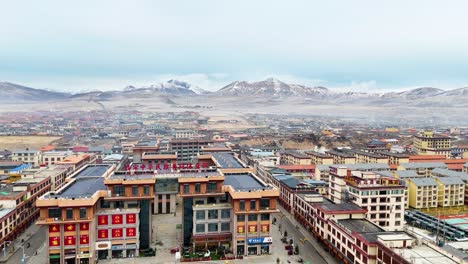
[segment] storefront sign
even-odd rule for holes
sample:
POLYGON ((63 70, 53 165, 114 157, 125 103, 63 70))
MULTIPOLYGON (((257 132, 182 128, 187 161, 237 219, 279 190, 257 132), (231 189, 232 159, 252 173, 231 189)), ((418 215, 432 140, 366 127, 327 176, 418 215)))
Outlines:
POLYGON ((98 225, 107 225, 108 223, 108 216, 106 215, 101 215, 99 216, 98 217, 98 225))
POLYGON ((96 250, 106 250, 110 248, 111 248, 111 242, 109 241, 98 241, 100 242, 96 242, 96 250))
POLYGON ((126 236, 129 237, 135 237, 136 235, 136 228, 127 228, 126 231, 126 236))
POLYGON ((126 222, 127 224, 131 224, 136 223, 136 214, 127 214, 126 217, 126 222))
POLYGON ((123 219, 122 214, 117 214, 119 215, 112 215, 112 224, 114 225, 118 224, 122 224, 123 223, 123 219))
POLYGON ((49 231, 50 233, 55 232, 60 232, 60 225, 54 224, 53 225, 49 225, 49 231))
POLYGON ((112 250, 117 250, 132 249, 136 249, 137 247, 137 245, 135 244, 129 244, 127 245, 112 245, 112 250))
POLYGON ((80 254, 76 257, 80 259, 83 258, 90 258, 93 256, 91 254, 87 253, 82 253, 84 254, 80 254))
POLYGON ((108 238, 108 230, 106 229, 101 229, 103 230, 98 230, 98 238, 108 238))
POLYGON ((71 231, 75 231, 76 227, 75 224, 66 224, 65 227, 65 231, 67 232, 71 231))
POLYGON ((259 244, 268 244, 272 243, 272 237, 260 237, 256 238, 248 238, 247 241, 248 245, 259 244))
POLYGON ((49 237, 49 246, 53 247, 58 246, 60 246, 60 237, 49 237))

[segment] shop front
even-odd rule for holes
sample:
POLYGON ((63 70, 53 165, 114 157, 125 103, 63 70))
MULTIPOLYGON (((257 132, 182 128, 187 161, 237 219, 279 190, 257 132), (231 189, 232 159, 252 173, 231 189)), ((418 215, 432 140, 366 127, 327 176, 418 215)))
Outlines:
POLYGON ((92 257, 91 254, 87 253, 82 253, 78 255, 77 258, 78 259, 77 263, 82 264, 89 264, 90 262, 90 258, 92 257))
MULTIPOLYGON (((270 252, 270 247, 272 243, 272 237, 257 237, 255 238, 248 238, 247 241, 247 251, 248 255, 252 255, 269 254, 270 252)), ((238 252, 239 250, 239 245, 238 247, 238 252)))

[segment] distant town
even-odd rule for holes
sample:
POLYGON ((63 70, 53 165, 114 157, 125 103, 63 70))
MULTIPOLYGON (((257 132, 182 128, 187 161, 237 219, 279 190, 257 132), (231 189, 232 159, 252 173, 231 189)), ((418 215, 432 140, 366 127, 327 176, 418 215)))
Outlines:
POLYGON ((113 263, 119 259, 131 258, 134 263, 168 263, 208 261, 212 263, 461 263, 467 260, 468 222, 468 127, 408 127, 384 125, 374 127, 339 119, 332 120, 314 116, 259 114, 233 118, 201 115, 193 111, 151 113, 138 111, 120 112, 98 110, 70 112, 4 112, 0 120, 0 263, 113 263))

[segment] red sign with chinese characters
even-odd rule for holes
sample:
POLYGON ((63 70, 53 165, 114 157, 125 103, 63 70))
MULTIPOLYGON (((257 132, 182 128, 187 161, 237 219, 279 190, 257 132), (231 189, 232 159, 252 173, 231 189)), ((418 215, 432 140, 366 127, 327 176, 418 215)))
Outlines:
POLYGON ((80 230, 83 231, 85 230, 89 230, 89 224, 87 223, 81 223, 80 226, 80 230))
POLYGON ((128 237, 132 237, 136 236, 136 228, 127 228, 126 231, 126 236, 128 237))
POLYGON ((127 214, 126 217, 126 223, 128 224, 132 223, 136 223, 136 214, 127 214))
POLYGON ((106 215, 102 215, 98 216, 98 225, 108 225, 108 216, 106 215))
POLYGON ((80 244, 89 244, 89 239, 88 235, 81 235, 80 238, 80 244))
POLYGON ((60 246, 60 237, 49 237, 49 246, 53 247, 56 246, 60 246))
POLYGON ((123 223, 123 219, 122 214, 117 214, 119 215, 112 215, 112 224, 121 224, 123 223))
POLYGON ((98 238, 108 238, 108 230, 106 229, 102 229, 104 230, 98 230, 98 238))
POLYGON ((60 225, 55 224, 53 225, 49 225, 49 231, 50 233, 55 232, 60 232, 60 225))
POLYGON ((117 228, 119 229, 112 229, 112 236, 113 238, 118 237, 122 237, 123 235, 123 229, 121 228, 117 228))
POLYGON ((65 239, 64 243, 66 244, 64 245, 74 245, 76 244, 76 240, 75 236, 66 236, 65 239))
POLYGON ((74 224, 65 224, 65 230, 64 230, 65 232, 74 231, 76 230, 76 225, 74 224))

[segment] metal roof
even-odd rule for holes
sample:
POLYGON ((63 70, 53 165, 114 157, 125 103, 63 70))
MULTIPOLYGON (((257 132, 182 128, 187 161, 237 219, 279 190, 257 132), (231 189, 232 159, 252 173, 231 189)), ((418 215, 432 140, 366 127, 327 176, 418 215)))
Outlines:
POLYGON ((417 186, 437 186, 435 179, 431 178, 410 178, 409 180, 414 184, 417 186))
POLYGON ((75 178, 94 177, 102 177, 104 174, 110 167, 109 165, 103 166, 102 165, 98 166, 92 166, 88 165, 87 167, 76 175, 75 178))
POLYGON ((438 179, 442 184, 446 185, 463 184, 465 183, 458 177, 438 177, 435 179, 438 179))
POLYGON ((235 175, 226 175, 224 180, 224 184, 222 185, 228 185, 232 186, 235 190, 260 190, 266 187, 266 186, 256 179, 250 174, 237 174, 235 175))
POLYGON ((411 169, 428 168, 447 168, 447 166, 445 163, 441 162, 419 162, 415 163, 402 163, 399 165, 406 169, 411 169))
POLYGON ((103 177, 95 177, 89 178, 83 177, 85 178, 79 178, 74 182, 69 185, 69 186, 59 193, 51 196, 53 197, 66 198, 88 198, 90 197, 99 190, 106 190, 106 186, 105 186, 103 177))
POLYGON ((458 177, 468 179, 468 173, 460 172, 442 168, 437 168, 433 170, 432 169, 431 174, 434 176, 443 176, 454 177, 458 177))
POLYGON ((217 152, 218 153, 213 153, 211 154, 216 160, 222 168, 243 168, 242 164, 239 163, 231 153, 227 153, 217 152))

